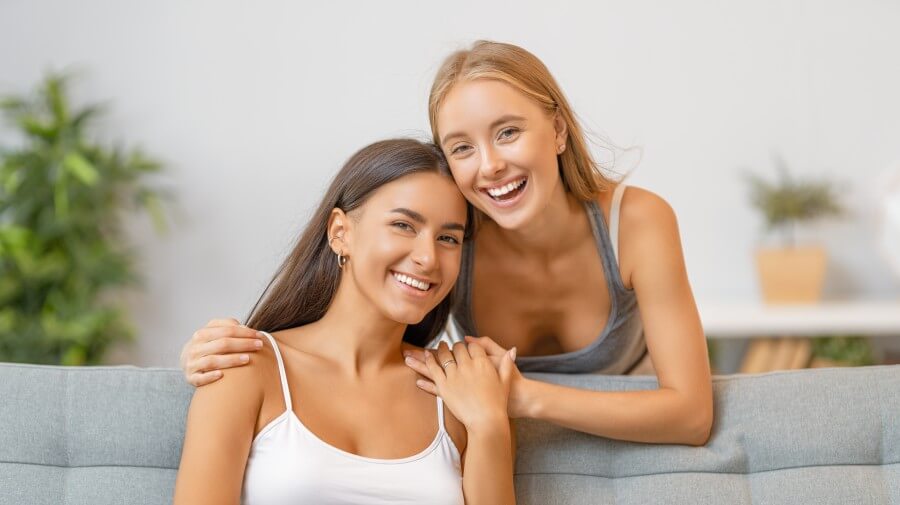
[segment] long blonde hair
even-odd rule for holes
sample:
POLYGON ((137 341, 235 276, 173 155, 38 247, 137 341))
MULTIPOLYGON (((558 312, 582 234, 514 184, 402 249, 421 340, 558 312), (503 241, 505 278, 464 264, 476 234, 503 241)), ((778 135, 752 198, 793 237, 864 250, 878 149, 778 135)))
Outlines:
POLYGON ((481 40, 474 43, 470 49, 457 51, 447 58, 438 71, 432 86, 429 99, 429 118, 435 144, 440 145, 437 123, 437 113, 448 93, 456 83, 478 79, 489 79, 504 82, 533 99, 550 114, 558 112, 567 126, 566 149, 559 157, 562 181, 566 189, 578 198, 585 201, 594 199, 598 193, 608 188, 611 181, 603 175, 598 164, 591 155, 583 131, 559 86, 544 64, 535 56, 522 48, 511 44, 481 40))

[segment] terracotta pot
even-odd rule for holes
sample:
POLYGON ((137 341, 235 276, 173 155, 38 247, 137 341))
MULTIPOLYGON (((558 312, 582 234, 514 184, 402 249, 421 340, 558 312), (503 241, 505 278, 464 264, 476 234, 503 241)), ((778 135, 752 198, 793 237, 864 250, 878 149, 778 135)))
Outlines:
POLYGON ((820 300, 827 266, 827 252, 821 247, 800 247, 798 248, 766 249, 757 249, 756 258, 764 302, 771 304, 804 304, 815 303, 820 300))

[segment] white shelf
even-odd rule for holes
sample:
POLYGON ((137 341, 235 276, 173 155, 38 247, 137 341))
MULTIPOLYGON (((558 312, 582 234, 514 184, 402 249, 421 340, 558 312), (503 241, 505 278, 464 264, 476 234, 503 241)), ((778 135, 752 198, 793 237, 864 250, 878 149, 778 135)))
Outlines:
POLYGON ((772 306, 759 303, 713 303, 699 304, 700 315, 706 335, 711 338, 798 337, 837 335, 856 335, 878 337, 900 337, 900 300, 874 300, 867 301, 824 302, 812 305, 796 305, 772 306))

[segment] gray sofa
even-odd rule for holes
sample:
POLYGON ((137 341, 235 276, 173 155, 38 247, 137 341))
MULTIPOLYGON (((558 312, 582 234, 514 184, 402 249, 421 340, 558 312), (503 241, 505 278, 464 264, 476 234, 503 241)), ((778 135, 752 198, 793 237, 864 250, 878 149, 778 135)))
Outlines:
MULTIPOLYGON (((543 423, 520 421, 516 484, 520 504, 900 504, 900 365, 862 368, 810 370, 715 377, 716 417, 712 439, 705 447, 629 443, 588 436, 543 423)), ((185 417, 192 392, 177 370, 124 367, 77 368, 0 364, 0 504, 102 505, 107 504, 164 504, 170 501, 180 455, 185 417)), ((600 390, 635 390, 656 388, 654 377, 532 375, 545 380, 600 390)))

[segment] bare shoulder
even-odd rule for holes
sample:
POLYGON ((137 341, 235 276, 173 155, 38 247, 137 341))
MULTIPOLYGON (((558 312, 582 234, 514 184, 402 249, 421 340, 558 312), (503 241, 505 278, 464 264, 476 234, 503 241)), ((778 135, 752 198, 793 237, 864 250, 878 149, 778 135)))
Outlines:
POLYGON ((216 403, 221 402, 235 406, 239 405, 255 408, 253 412, 258 412, 264 398, 266 389, 271 377, 271 369, 277 367, 274 351, 268 339, 263 339, 264 344, 262 349, 250 354, 250 360, 248 364, 223 370, 223 375, 221 379, 197 389, 195 397, 199 396, 208 402, 216 403))
MULTIPOLYGON (((618 241, 620 270, 625 286, 631 288, 634 272, 640 269, 648 261, 656 261, 666 257, 679 258, 681 254, 677 219, 673 208, 663 197, 649 190, 635 186, 628 186, 623 195, 620 208, 618 241)), ((608 195, 605 199, 612 199, 608 195)))
POLYGON ((669 203, 661 196, 646 189, 635 186, 628 186, 623 195, 620 213, 620 227, 623 232, 626 227, 631 228, 635 225, 641 228, 648 227, 652 229, 657 229, 671 225, 675 223, 675 212, 669 203))

